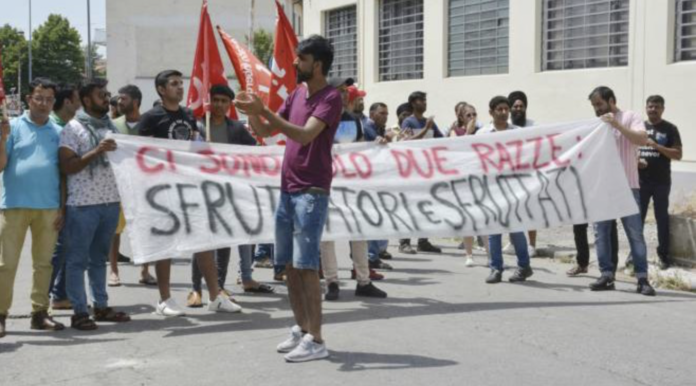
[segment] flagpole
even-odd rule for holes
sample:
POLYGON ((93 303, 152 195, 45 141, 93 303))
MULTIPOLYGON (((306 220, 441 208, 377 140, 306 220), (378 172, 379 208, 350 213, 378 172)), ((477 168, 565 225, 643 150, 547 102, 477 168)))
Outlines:
POLYGON ((205 123, 206 141, 208 142, 212 142, 211 133, 210 121, 211 119, 211 114, 209 110, 206 110, 205 117, 205 123))

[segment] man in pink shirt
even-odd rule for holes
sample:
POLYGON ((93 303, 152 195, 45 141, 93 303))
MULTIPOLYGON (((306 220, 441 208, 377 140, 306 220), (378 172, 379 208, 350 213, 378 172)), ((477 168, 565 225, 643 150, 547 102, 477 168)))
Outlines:
MULTIPOLYGON (((609 87, 601 86, 593 90, 589 98, 597 116, 608 124, 613 133, 621 161, 636 203, 640 203, 637 153, 639 146, 644 146, 647 142, 647 134, 641 115, 631 111, 621 111, 616 105, 616 98, 613 91, 609 87)), ((636 292, 648 296, 654 296, 655 292, 648 280, 647 249, 643 234, 643 227, 640 212, 632 215, 621 218, 629 242, 638 284, 636 292)), ((614 290, 614 265, 611 260, 611 220, 594 223, 596 238, 596 248, 601 274, 600 278, 589 286, 592 291, 614 290)))

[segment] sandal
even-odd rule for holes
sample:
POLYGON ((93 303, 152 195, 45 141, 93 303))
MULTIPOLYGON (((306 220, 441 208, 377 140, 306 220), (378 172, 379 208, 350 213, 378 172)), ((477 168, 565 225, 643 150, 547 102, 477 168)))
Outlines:
POLYGON ((71 327, 78 330, 83 331, 87 331, 96 330, 98 327, 94 320, 90 318, 89 314, 85 313, 81 313, 71 316, 71 327))
POLYGON ((274 293, 275 289, 272 287, 268 285, 264 284, 260 284, 256 287, 248 288, 244 288, 244 292, 247 293, 255 293, 270 294, 274 293))
POLYGON ((139 281, 140 284, 151 286, 156 286, 157 284, 157 280, 152 276, 148 274, 146 277, 142 277, 139 281))
POLYGON ((115 322, 119 323, 123 322, 127 322, 131 320, 130 316, 123 312, 118 312, 114 311, 110 306, 105 308, 101 308, 99 309, 95 308, 94 313, 94 319, 101 322, 105 321, 106 322, 115 322))

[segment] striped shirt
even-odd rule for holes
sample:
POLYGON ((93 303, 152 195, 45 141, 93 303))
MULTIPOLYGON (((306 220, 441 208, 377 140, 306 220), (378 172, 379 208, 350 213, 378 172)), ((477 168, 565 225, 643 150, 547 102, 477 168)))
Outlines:
MULTIPOLYGON (((633 189, 639 189, 638 156, 639 146, 634 144, 617 129, 612 128, 619 153, 629 185, 633 189)), ((630 111, 623 111, 619 110, 615 115, 617 121, 622 125, 632 131, 639 132, 647 132, 640 114, 630 111)))

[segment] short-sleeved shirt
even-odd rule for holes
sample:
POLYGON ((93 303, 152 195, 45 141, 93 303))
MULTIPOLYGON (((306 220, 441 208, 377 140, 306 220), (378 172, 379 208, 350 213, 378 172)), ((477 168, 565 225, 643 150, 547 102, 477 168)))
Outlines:
POLYGON ((308 120, 313 116, 327 125, 315 139, 304 146, 290 138, 287 139, 282 169, 281 186, 282 191, 290 193, 298 192, 313 187, 330 190, 333 172, 332 167, 332 149, 334 138, 339 122, 342 110, 342 100, 340 92, 331 86, 327 86, 308 97, 308 91, 305 85, 299 85, 286 100, 279 111, 279 115, 291 123, 295 125, 304 127, 308 120))
POLYGON ((3 188, 0 209, 57 209, 61 207, 60 196, 60 177, 58 151, 61 128, 50 119, 43 125, 37 125, 29 118, 29 111, 20 117, 13 119, 10 124, 11 130, 6 143, 7 163, 3 173, 3 188))
MULTIPOLYGON (((86 206, 120 202, 120 197, 117 188, 116 180, 111 165, 99 163, 98 159, 93 159, 91 163, 80 172, 68 175, 67 180, 68 196, 66 206, 86 206)), ((96 147, 91 141, 91 133, 78 121, 74 118, 64 128, 60 137, 60 147, 69 149, 81 157, 96 147)), ((107 128, 95 130, 99 141, 105 138, 109 130, 107 128)))
POLYGON ((142 136, 151 136, 157 138, 184 140, 192 140, 196 129, 197 123, 190 111, 180 107, 175 111, 166 110, 163 106, 156 106, 141 116, 141 118, 137 126, 138 133, 142 136))
POLYGON ((112 121, 114 125, 120 134, 131 135, 138 135, 138 130, 137 128, 138 122, 128 122, 125 115, 124 115, 112 121))
MULTIPOLYGON (((414 135, 420 134, 418 133, 426 127, 427 120, 424 116, 421 120, 412 115, 404 120, 401 126, 404 130, 411 129, 414 135)), ((443 137, 442 133, 438 128, 437 124, 433 124, 433 126, 423 138, 436 138, 443 137)))
MULTIPOLYGON (((640 158, 647 162, 647 167, 639 170, 640 183, 648 183, 671 184, 671 159, 662 154, 657 150, 651 147, 646 146, 640 148, 640 158)), ((649 138, 659 145, 669 148, 681 147, 682 143, 677 127, 668 121, 663 120, 655 125, 645 121, 645 125, 649 138)))
MULTIPOLYGON (((638 152, 639 146, 634 144, 627 139, 619 130, 612 128, 621 160, 631 189, 639 189, 638 162, 638 152)), ((645 132, 645 127, 642 119, 640 115, 631 111, 619 111, 615 114, 615 118, 625 127, 630 130, 637 132, 645 132)))
POLYGON ((364 137, 362 123, 357 115, 344 111, 341 115, 339 123, 334 139, 334 143, 351 143, 360 141, 364 137))
MULTIPOLYGON (((498 132, 498 131, 492 121, 484 126, 480 129, 476 131, 476 134, 486 134, 498 132)), ((511 130, 518 129, 521 127, 508 123, 507 130, 511 130)))
POLYGON ((374 141, 378 137, 384 137, 386 133, 386 127, 378 127, 376 123, 372 119, 368 119, 366 123, 363 125, 364 139, 366 141, 374 141))

